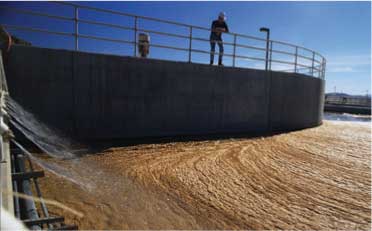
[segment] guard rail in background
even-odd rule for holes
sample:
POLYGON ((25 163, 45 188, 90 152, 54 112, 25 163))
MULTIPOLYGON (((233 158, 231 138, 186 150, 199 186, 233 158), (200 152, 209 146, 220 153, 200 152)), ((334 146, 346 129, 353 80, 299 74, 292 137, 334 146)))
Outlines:
MULTIPOLYGON (((39 17, 50 18, 67 22, 70 22, 73 27, 73 33, 64 31, 54 31, 38 28, 21 25, 13 25, 1 23, 7 30, 16 31, 28 31, 52 34, 56 35, 74 37, 74 50, 79 50, 79 38, 97 40, 124 44, 133 47, 133 56, 137 56, 138 33, 141 32, 174 38, 178 38, 183 39, 188 42, 188 47, 170 46, 151 42, 150 47, 176 50, 185 52, 188 62, 198 63, 192 59, 193 54, 218 54, 220 53, 195 48, 194 43, 199 42, 205 43, 208 49, 210 41, 207 37, 194 36, 196 31, 211 31, 211 29, 203 27, 160 19, 142 16, 111 10, 79 5, 65 2, 49 2, 49 4, 57 4, 61 6, 71 7, 74 10, 73 17, 68 16, 54 15, 48 13, 33 11, 16 7, 0 6, 0 10, 4 10, 18 14, 24 14, 39 17), (80 32, 78 27, 82 24, 87 25, 101 26, 118 30, 130 31, 134 32, 132 38, 128 40, 98 36, 80 32), (109 14, 130 17, 133 21, 132 26, 128 26, 87 19, 81 16, 82 11, 98 12, 102 14, 109 14), (147 29, 140 27, 140 20, 162 23, 176 27, 186 29, 187 32, 183 34, 166 32, 147 29)), ((325 73, 326 61, 324 57, 317 52, 304 47, 295 45, 281 41, 269 40, 253 36, 235 33, 223 33, 232 37, 233 42, 223 42, 223 44, 232 47, 232 53, 223 53, 224 56, 232 58, 232 66, 236 67, 237 60, 243 60, 255 62, 262 62, 262 65, 255 63, 249 65, 239 66, 245 68, 256 68, 263 67, 267 64, 267 69, 271 70, 296 73, 300 73, 324 79, 325 73), (257 56, 247 55, 242 55, 237 52, 243 49, 250 50, 246 53, 262 52, 262 55, 257 56), (263 42, 264 46, 247 45, 250 43, 240 43, 237 41, 244 39, 253 42, 263 42), (278 58, 272 57, 276 55, 284 57, 278 58), (288 67, 283 69, 282 65, 288 67), (280 67, 274 67, 275 64, 280 67)))

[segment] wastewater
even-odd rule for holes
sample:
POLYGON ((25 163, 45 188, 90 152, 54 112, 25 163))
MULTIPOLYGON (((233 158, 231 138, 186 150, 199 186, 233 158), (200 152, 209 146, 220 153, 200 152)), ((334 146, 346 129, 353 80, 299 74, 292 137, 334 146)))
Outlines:
POLYGON ((266 137, 161 143, 107 148, 94 155, 81 155, 75 151, 78 145, 50 127, 44 124, 10 98, 8 105, 13 125, 49 156, 48 158, 33 153, 33 159, 42 167, 47 169, 45 180, 40 182, 45 197, 57 200, 84 214, 84 218, 78 218, 57 208, 51 208, 52 213, 65 216, 67 222, 78 224, 81 229, 261 229, 322 229, 367 230, 371 224, 371 163, 370 159, 371 145, 371 116, 325 113, 322 126, 266 137))
MULTIPOLYGON (((351 113, 337 113, 325 112, 323 118, 325 120, 333 121, 337 121, 342 122, 342 121, 359 122, 371 122, 371 115, 349 114, 351 113)), ((364 123, 364 124, 368 125, 365 123, 364 123)))
MULTIPOLYGON (((138 228, 155 225, 158 221, 162 224, 176 224, 181 228, 188 228, 193 220, 183 209, 162 195, 148 191, 128 177, 112 171, 106 166, 102 166, 105 160, 97 162, 92 156, 98 155, 89 155, 89 148, 77 142, 70 139, 61 132, 45 124, 9 96, 6 102, 11 124, 42 151, 42 153, 25 151, 37 166, 45 171, 47 183, 45 186, 43 180, 39 181, 45 198, 59 201, 68 206, 74 206, 76 211, 82 211, 85 217, 95 218, 85 220, 94 229, 106 229, 112 227, 122 226, 125 217, 127 228, 134 227, 138 228), (100 226, 100 221, 108 222, 109 226, 100 226), (52 193, 64 192, 55 197, 52 193), (52 185, 58 187, 49 192, 52 185), (65 197, 70 198, 69 202, 63 201, 65 197), (73 192, 79 191, 79 197, 73 192), (120 220, 112 219, 119 216, 120 220), (105 211, 103 213, 97 212, 101 210, 105 211), (158 215, 161 210, 162 215, 158 215)), ((71 215, 52 207, 51 213, 55 212, 69 219, 71 215)), ((20 148, 25 149, 19 142, 15 141, 20 148)), ((74 220, 69 223, 76 223, 74 220)), ((80 226, 83 230, 85 226, 80 226)))

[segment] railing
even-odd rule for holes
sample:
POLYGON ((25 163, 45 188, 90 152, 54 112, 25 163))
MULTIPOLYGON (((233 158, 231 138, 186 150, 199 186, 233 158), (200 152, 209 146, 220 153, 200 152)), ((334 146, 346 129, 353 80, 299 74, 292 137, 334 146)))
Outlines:
POLYGON ((330 95, 326 95, 325 98, 325 104, 345 105, 354 106, 358 106, 371 107, 371 97, 365 96, 366 97, 356 96, 346 96, 330 95))
MULTIPOLYGON (((72 23, 74 28, 72 33, 64 31, 54 31, 26 26, 6 24, 1 24, 8 30, 13 30, 30 31, 65 36, 72 36, 74 39, 74 50, 79 50, 79 40, 80 38, 124 44, 133 47, 133 56, 137 56, 138 37, 138 33, 142 32, 150 34, 182 39, 188 41, 188 47, 172 46, 151 42, 150 47, 175 50, 186 52, 187 62, 201 62, 192 59, 194 54, 208 54, 219 55, 219 52, 213 52, 196 48, 195 43, 198 42, 210 43, 209 38, 194 35, 196 31, 210 32, 211 29, 203 27, 190 25, 182 23, 131 14, 88 6, 84 6, 65 2, 50 2, 48 3, 63 5, 67 7, 72 7, 74 11, 73 17, 69 16, 54 15, 43 12, 39 12, 14 7, 0 6, 0 10, 4 10, 11 11, 18 14, 23 14, 55 19, 72 23), (134 31, 132 38, 127 40, 80 33, 79 28, 82 24, 86 25, 101 26, 117 30, 134 31), (81 11, 91 11, 120 16, 125 16, 131 18, 133 22, 132 26, 127 26, 88 19, 80 16, 81 11), (140 20, 163 23, 187 30, 184 34, 166 32, 140 27, 140 20)), ((237 61, 240 60, 250 61, 251 66, 247 65, 240 65, 240 67, 252 67, 260 69, 272 70, 299 73, 303 73, 314 77, 318 77, 324 79, 325 73, 326 60, 323 56, 316 52, 307 48, 280 41, 270 40, 243 34, 233 33, 224 33, 224 36, 232 36, 232 42, 223 41, 224 45, 232 47, 232 53, 228 53, 224 52, 222 56, 231 58, 232 62, 231 66, 237 67, 237 61), (241 54, 238 52, 244 49, 248 50, 247 54, 253 54, 256 52, 262 52, 262 55, 257 56, 241 54), (252 42, 262 42, 265 46, 248 45, 252 42), (245 40, 250 42, 238 43, 238 40, 245 40), (280 56, 276 58, 272 56, 280 56)), ((210 47, 208 45, 203 47, 210 47)))

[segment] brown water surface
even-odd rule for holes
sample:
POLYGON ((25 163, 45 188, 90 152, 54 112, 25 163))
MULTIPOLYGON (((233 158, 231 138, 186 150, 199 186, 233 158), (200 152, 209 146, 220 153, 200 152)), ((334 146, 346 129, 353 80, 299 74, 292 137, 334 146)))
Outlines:
POLYGON ((58 208, 49 207, 54 214, 64 215, 69 223, 78 224, 80 229, 317 229, 357 229, 370 230, 371 222, 371 164, 370 160, 371 136, 370 123, 342 122, 326 122, 320 127, 263 138, 213 140, 215 141, 180 142, 160 144, 150 144, 108 149, 99 155, 92 155, 81 158, 77 164, 59 160, 58 164, 69 169, 71 174, 78 175, 78 182, 92 186, 86 189, 48 172, 45 178, 40 180, 43 194, 46 198, 54 199, 83 213, 84 218, 78 218, 58 208))

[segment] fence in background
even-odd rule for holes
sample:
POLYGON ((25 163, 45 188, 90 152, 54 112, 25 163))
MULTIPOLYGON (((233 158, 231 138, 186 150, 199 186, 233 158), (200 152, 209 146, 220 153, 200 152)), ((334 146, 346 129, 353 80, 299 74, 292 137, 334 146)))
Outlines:
MULTIPOLYGON (((192 45, 197 41, 204 42, 209 45, 210 41, 208 37, 204 37, 195 36, 195 31, 199 30, 204 31, 211 31, 211 29, 203 27, 185 24, 171 21, 148 17, 131 14, 110 10, 64 2, 48 2, 51 4, 58 4, 73 8, 74 13, 73 17, 54 15, 43 12, 38 12, 19 8, 4 6, 0 6, 0 9, 14 12, 18 14, 23 14, 56 19, 58 20, 71 22, 74 28, 74 32, 58 31, 54 31, 32 27, 19 25, 1 24, 8 30, 14 30, 29 31, 45 33, 64 36, 72 36, 74 39, 74 49, 79 51, 79 38, 81 38, 125 44, 133 47, 133 56, 137 56, 138 37, 138 33, 142 32, 150 34, 154 34, 168 37, 185 39, 189 43, 187 48, 182 47, 158 44, 150 42, 150 47, 154 47, 181 51, 185 52, 188 62, 195 62, 192 59, 193 54, 220 54, 217 52, 212 52, 205 50, 197 49, 192 45), (133 31, 133 38, 128 40, 84 34, 79 31, 80 24, 101 26, 119 30, 133 31), (116 24, 108 23, 96 20, 91 20, 78 16, 83 11, 91 11, 115 15, 126 16, 133 20, 132 26, 127 26, 116 24), (172 33, 142 28, 139 25, 140 20, 164 23, 177 27, 186 29, 189 32, 185 34, 172 33)), ((235 67, 237 60, 247 60, 261 62, 264 69, 306 74, 315 77, 324 79, 325 75, 326 60, 323 56, 316 52, 307 48, 280 41, 271 40, 237 33, 224 33, 233 36, 233 42, 223 42, 224 45, 232 47, 232 53, 223 53, 224 57, 228 57, 232 58, 232 66, 235 67), (239 49, 244 49, 263 52, 263 57, 244 55, 238 54, 239 49), (262 47, 249 45, 246 45, 250 43, 237 43, 241 38, 250 41, 262 42, 266 46, 262 47), (285 66, 290 68, 283 69, 273 68, 273 65, 285 66), (287 58, 272 58, 276 54, 287 58)))
POLYGON ((358 106, 371 107, 371 97, 367 95, 365 96, 361 96, 343 95, 326 95, 325 98, 325 104, 342 105, 358 106))

